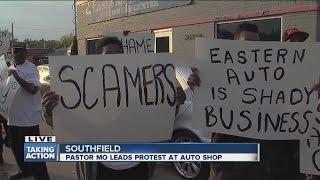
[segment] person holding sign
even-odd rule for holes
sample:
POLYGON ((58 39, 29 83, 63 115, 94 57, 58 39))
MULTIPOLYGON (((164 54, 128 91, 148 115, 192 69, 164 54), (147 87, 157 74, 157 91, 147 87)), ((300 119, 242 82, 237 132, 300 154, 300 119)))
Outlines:
MULTIPOLYGON (((261 143, 261 159, 259 163, 232 163, 234 164, 222 163, 217 165, 213 164, 214 173, 216 177, 215 180, 240 180, 245 179, 249 180, 258 179, 266 179, 270 180, 283 179, 305 179, 305 176, 299 173, 299 160, 294 158, 297 148, 295 142, 287 141, 272 141, 252 139, 240 137, 224 134, 217 134, 217 133, 213 135, 214 142, 229 143, 261 143)), ((248 41, 260 41, 259 33, 258 28, 255 24, 248 23, 244 23, 239 25, 236 31, 235 36, 235 40, 248 41)), ((193 71, 188 80, 188 83, 192 90, 196 86, 200 86, 201 80, 200 82, 199 72, 195 67, 191 70, 193 71)))
MULTIPOLYGON (((106 179, 127 179, 131 178, 138 179, 148 179, 148 170, 147 166, 143 163, 135 162, 98 162, 97 164, 88 162, 89 163, 80 163, 80 166, 85 167, 85 172, 81 172, 84 174, 79 176, 80 180, 85 174, 86 178, 99 180, 106 179), (93 173, 96 172, 96 174, 93 173)), ((97 43, 97 50, 99 54, 122 54, 123 50, 122 43, 115 37, 107 37, 100 39, 97 43)), ((52 109, 57 105, 59 100, 59 96, 52 91, 51 92, 45 93, 43 97, 43 104, 45 108, 45 112, 50 116, 52 115, 52 109)), ((45 116, 47 121, 49 119, 48 116, 45 116)), ((52 121, 52 119, 49 120, 52 121)))
MULTIPOLYGON (((89 162, 81 163, 77 164, 78 168, 78 176, 79 179, 85 179, 100 180, 104 179, 115 180, 136 179, 141 180, 145 180, 149 179, 149 169, 145 163, 135 162, 101 162, 95 163, 89 162)), ((97 50, 99 54, 120 54, 124 53, 122 44, 120 40, 116 37, 106 37, 101 39, 97 43, 97 50)), ((52 91, 44 94, 42 99, 42 103, 45 108, 44 116, 48 124, 52 124, 52 109, 58 104, 59 100, 59 95, 52 91)), ((176 97, 178 104, 183 104, 185 97, 182 89, 179 89, 176 97)))
POLYGON ((12 75, 20 85, 21 87, 17 92, 11 106, 9 114, 8 123, 10 129, 11 145, 12 150, 16 160, 21 172, 14 175, 10 177, 10 180, 22 179, 26 177, 33 176, 37 180, 50 180, 47 170, 45 162, 30 163, 24 162, 24 146, 25 136, 40 136, 39 128, 39 124, 41 119, 41 101, 40 88, 39 73, 35 65, 30 62, 26 60, 26 46, 24 43, 20 43, 19 46, 14 48, 14 65, 9 68, 8 76, 12 75))
MULTIPOLYGON (((283 37, 284 37, 283 41, 286 42, 304 42, 308 39, 309 35, 307 32, 305 32, 301 31, 296 28, 294 28, 286 30, 283 37)), ((320 179, 320 176, 312 175, 306 175, 306 180, 315 180, 320 179)), ((320 89, 320 83, 316 84, 311 88, 311 90, 315 90, 319 91, 320 89)), ((295 153, 297 157, 298 151, 298 146, 296 146, 296 151, 295 153)), ((319 104, 317 108, 319 112, 320 111, 320 107, 319 104)), ((298 160, 296 156, 295 158, 298 163, 298 160)))

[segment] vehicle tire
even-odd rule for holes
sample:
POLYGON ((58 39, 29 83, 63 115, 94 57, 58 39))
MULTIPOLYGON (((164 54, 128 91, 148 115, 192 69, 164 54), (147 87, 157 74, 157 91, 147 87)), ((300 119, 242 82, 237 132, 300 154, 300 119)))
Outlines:
MULTIPOLYGON (((200 162, 174 162, 173 165, 176 170, 179 174, 181 176, 187 179, 194 180, 208 180, 210 173, 211 168, 210 167, 210 163, 200 162)), ((202 141, 193 133, 193 132, 185 130, 178 130, 180 131, 175 131, 173 134, 172 140, 170 140, 174 143, 185 142, 196 142, 198 143, 202 141)))

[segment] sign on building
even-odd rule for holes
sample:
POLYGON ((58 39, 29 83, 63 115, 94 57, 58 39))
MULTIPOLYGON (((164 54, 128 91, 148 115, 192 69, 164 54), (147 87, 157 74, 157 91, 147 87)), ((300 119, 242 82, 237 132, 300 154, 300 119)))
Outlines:
POLYGON ((157 11, 165 9, 177 7, 186 5, 191 4, 192 0, 171 1, 153 0, 143 1, 145 0, 132 0, 128 1, 124 0, 118 0, 102 1, 96 0, 88 2, 86 10, 86 14, 88 15, 89 20, 89 24, 96 23, 103 21, 110 20, 118 18, 131 16, 145 13, 157 11))

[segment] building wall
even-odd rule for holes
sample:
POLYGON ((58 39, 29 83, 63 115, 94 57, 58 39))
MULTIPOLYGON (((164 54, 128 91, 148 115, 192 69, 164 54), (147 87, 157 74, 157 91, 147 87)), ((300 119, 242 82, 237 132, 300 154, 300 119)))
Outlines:
POLYGON ((173 52, 176 57, 177 63, 193 63, 194 49, 194 41, 185 39, 187 35, 200 34, 206 37, 214 37, 214 23, 219 22, 251 18, 271 17, 275 16, 282 17, 283 22, 282 30, 293 27, 308 31, 310 35, 309 41, 314 41, 319 40, 319 33, 316 32, 319 30, 319 16, 317 10, 316 12, 318 0, 300 1, 242 1, 212 1, 194 0, 192 4, 185 6, 168 9, 144 14, 121 18, 103 22, 88 25, 88 19, 86 13, 87 2, 77 6, 78 14, 78 28, 79 50, 79 54, 85 54, 86 50, 85 39, 90 38, 97 37, 108 31, 120 31, 127 30, 136 31, 153 30, 167 28, 172 28, 173 46, 173 52))

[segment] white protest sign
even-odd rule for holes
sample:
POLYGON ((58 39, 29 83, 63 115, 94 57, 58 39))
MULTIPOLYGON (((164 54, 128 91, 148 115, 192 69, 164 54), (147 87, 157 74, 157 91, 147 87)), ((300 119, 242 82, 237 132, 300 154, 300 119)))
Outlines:
POLYGON ((61 96, 60 102, 53 112, 53 123, 58 141, 71 142, 150 142, 170 139, 172 134, 175 108, 175 69, 172 63, 172 56, 168 54, 118 54, 114 55, 69 56, 62 56, 50 57, 51 89, 61 96))
POLYGON ((320 139, 320 134, 315 134, 305 140, 300 140, 300 171, 301 173, 310 174, 320 175, 320 144, 319 137, 320 139))
POLYGON ((131 32, 127 35, 126 36, 121 32, 110 32, 105 34, 105 36, 114 36, 119 38, 123 45, 124 53, 127 54, 147 53, 153 53, 154 51, 155 36, 151 31, 148 31, 144 32, 139 32, 135 33, 131 32))
POLYGON ((194 118, 193 125, 199 127, 204 130, 208 131, 258 139, 284 140, 287 139, 300 139, 306 137, 309 133, 315 129, 320 129, 319 123, 313 124, 317 117, 320 117, 316 109, 317 92, 309 90, 313 84, 319 81, 320 53, 318 44, 296 43, 264 42, 235 41, 231 40, 198 39, 196 42, 196 58, 197 66, 200 70, 201 82, 201 87, 196 89, 195 94, 194 118))
POLYGON ((0 56, 4 55, 5 57, 5 59, 7 59, 6 54, 7 56, 7 52, 10 47, 10 40, 11 34, 7 31, 0 31, 0 56))
MULTIPOLYGON (((311 132, 310 130, 306 139, 301 139, 300 142, 300 172, 302 173, 309 174, 320 175, 320 133, 319 128, 313 128, 311 132)), ((311 126, 314 127, 316 126, 319 127, 320 121, 318 117, 315 121, 311 122, 311 126)))
POLYGON ((8 76, 8 69, 9 69, 5 61, 4 56, 3 54, 1 57, 0 55, 0 114, 7 119, 8 119, 8 115, 10 110, 11 105, 14 99, 16 93, 20 86, 13 76, 8 76))

